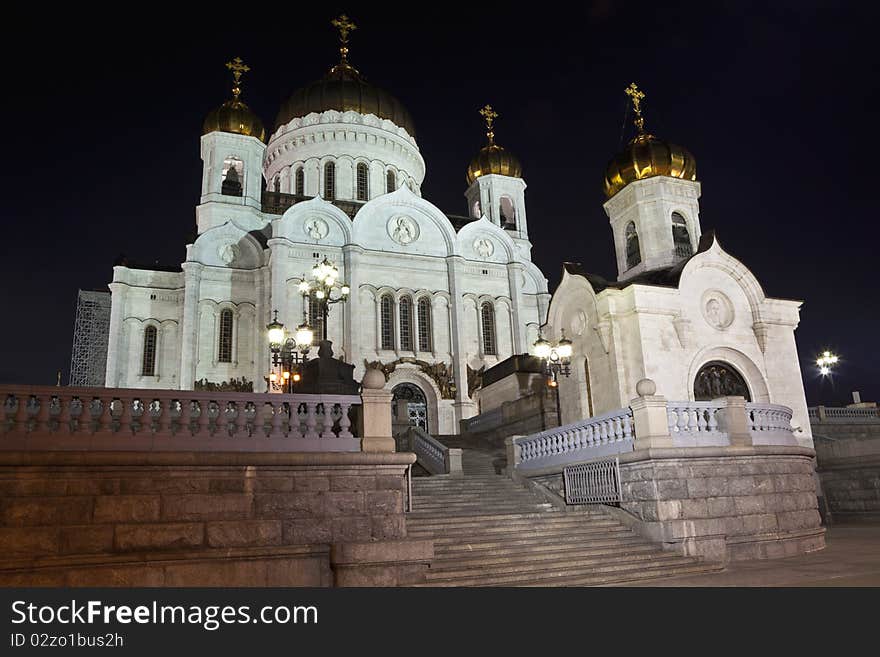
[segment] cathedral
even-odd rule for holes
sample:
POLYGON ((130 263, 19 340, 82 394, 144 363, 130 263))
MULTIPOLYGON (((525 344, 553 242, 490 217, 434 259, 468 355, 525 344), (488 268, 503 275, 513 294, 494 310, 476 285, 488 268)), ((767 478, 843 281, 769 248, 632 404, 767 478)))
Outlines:
POLYGON ((291 332, 305 325, 332 342, 335 357, 354 365, 357 381, 369 366, 382 369, 395 396, 417 400, 425 410, 420 422, 434 435, 459 433, 460 421, 489 410, 479 403, 481 373, 516 355, 528 353, 539 336, 572 342, 571 374, 558 382, 561 421, 570 422, 628 406, 642 379, 652 379, 659 394, 673 400, 706 400, 728 395, 791 407, 797 442, 813 446, 795 342, 800 302, 766 297, 754 275, 701 228, 695 158, 687 149, 649 134, 641 113, 642 92, 633 84, 628 90, 635 116, 636 137, 608 165, 604 185, 618 272, 610 281, 574 263, 564 263, 561 282, 551 299, 544 274, 532 261, 520 160, 494 140, 495 112, 488 105, 480 111, 487 124, 487 142, 467 167, 466 215, 448 215, 420 195, 427 166, 419 151, 412 116, 394 96, 374 86, 348 61, 348 36, 354 26, 344 16, 334 22, 341 40, 339 60, 322 78, 293 92, 280 109, 270 135, 242 99, 241 81, 248 68, 239 58, 227 64, 233 75, 232 97, 206 117, 201 138, 202 190, 196 213, 198 233, 179 270, 158 270, 121 263, 114 267, 105 383, 106 387, 180 389, 248 380, 256 393, 270 390, 270 345, 266 328, 275 318, 291 332), (339 284, 333 298, 324 298, 312 279, 323 271, 339 284))
POLYGON ((341 37, 340 59, 322 78, 293 92, 280 110, 270 135, 242 99, 242 76, 249 69, 239 58, 227 64, 233 75, 232 97, 205 118, 201 140, 202 190, 196 213, 198 234, 178 271, 139 268, 124 262, 114 266, 105 386, 127 388, 191 389, 199 385, 249 381, 257 393, 269 388, 270 348, 266 327, 275 318, 292 332, 304 322, 331 342, 335 357, 354 365, 358 381, 369 364, 385 369, 391 391, 424 401, 426 428, 433 433, 457 433, 458 421, 478 413, 475 390, 480 372, 515 354, 527 352, 546 316, 549 299, 546 277, 531 260, 522 168, 516 156, 496 142, 493 127, 497 115, 488 105, 481 111, 487 125, 487 144, 474 156, 467 170, 467 215, 447 215, 420 194, 427 167, 418 147, 412 116, 393 95, 368 83, 348 59, 348 34, 354 27, 344 16, 333 22, 341 37), (319 309, 311 276, 321 262, 345 287, 333 297, 328 318, 319 309))

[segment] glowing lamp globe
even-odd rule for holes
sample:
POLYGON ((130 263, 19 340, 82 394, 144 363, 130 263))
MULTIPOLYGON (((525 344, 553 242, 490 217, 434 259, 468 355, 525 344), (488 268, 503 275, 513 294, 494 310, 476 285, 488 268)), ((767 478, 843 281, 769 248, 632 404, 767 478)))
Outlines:
POLYGON ((535 342, 533 346, 533 352, 536 357, 540 358, 545 359, 549 357, 551 353, 551 344, 546 340, 541 338, 535 342))

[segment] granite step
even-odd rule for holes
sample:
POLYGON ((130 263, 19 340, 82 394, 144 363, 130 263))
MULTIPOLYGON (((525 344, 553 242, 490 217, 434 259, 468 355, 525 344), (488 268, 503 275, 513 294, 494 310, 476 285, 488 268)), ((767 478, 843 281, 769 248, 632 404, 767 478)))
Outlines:
POLYGON ((442 564, 450 561, 463 566, 472 562, 479 562, 484 559, 519 559, 526 554, 529 558, 542 559, 546 555, 551 556, 569 554, 576 556, 582 553, 586 554, 606 550, 618 551, 624 549, 632 549, 636 550, 645 549, 657 549, 654 545, 646 542, 639 537, 614 537, 592 539, 583 543, 568 545, 554 545, 548 550, 548 546, 544 543, 537 543, 533 545, 508 546, 484 549, 450 551, 445 549, 439 549, 435 554, 435 564, 442 564))

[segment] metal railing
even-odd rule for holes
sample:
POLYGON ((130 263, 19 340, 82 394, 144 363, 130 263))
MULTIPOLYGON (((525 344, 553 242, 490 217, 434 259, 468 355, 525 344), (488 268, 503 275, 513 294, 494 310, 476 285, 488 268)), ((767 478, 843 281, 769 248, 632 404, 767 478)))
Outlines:
POLYGON ((200 450, 245 451, 360 451, 360 441, 351 432, 350 408, 362 404, 358 395, 276 394, 229 392, 3 385, 0 390, 3 406, 0 421, 0 449, 125 450, 187 451, 200 450))
POLYGON ((613 458, 566 466, 563 471, 566 504, 619 504, 621 500, 619 458, 613 458))
POLYGON ((545 467, 578 460, 582 460, 632 451, 634 438, 632 418, 633 414, 629 407, 531 435, 514 439, 514 448, 518 453, 515 467, 524 469, 545 467))

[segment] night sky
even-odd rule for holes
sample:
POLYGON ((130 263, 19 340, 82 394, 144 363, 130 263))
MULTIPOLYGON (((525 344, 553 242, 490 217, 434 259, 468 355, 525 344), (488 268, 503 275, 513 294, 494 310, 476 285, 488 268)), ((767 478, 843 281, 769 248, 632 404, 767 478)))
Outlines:
POLYGON ((194 231, 201 176, 199 139, 205 114, 229 97, 230 77, 223 63, 238 55, 253 69, 245 78, 242 97, 272 129, 279 105, 293 90, 320 77, 337 59, 337 40, 328 20, 344 11, 360 26, 351 37, 350 60, 369 80, 396 95, 410 109, 427 169, 422 195, 448 213, 465 214, 465 167, 486 138, 478 109, 488 101, 499 111, 495 138, 523 161, 532 256, 556 288, 564 260, 581 262, 588 271, 615 277, 611 229, 602 208, 604 165, 632 134, 624 119, 626 85, 635 80, 647 94, 644 106, 647 128, 656 136, 685 145, 696 156, 703 231, 715 230, 724 249, 750 266, 768 295, 804 300, 797 339, 809 404, 845 403, 855 389, 867 400, 880 400, 877 283, 877 109, 880 98, 876 59, 878 10, 863 2, 703 2, 673 6, 599 1, 573 4, 487 5, 377 3, 386 13, 330 3, 202 5, 201 16, 188 19, 152 3, 114 15, 79 4, 69 16, 32 5, 32 14, 4 16, 3 104, 2 294, 0 382, 54 383, 57 368, 68 376, 77 289, 108 289, 114 258, 123 253, 136 262, 179 264, 194 231), (839 353, 842 361, 831 380, 818 378, 814 360, 823 347, 839 353))

